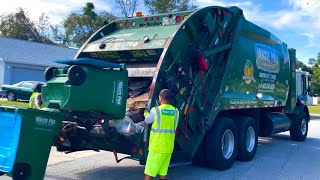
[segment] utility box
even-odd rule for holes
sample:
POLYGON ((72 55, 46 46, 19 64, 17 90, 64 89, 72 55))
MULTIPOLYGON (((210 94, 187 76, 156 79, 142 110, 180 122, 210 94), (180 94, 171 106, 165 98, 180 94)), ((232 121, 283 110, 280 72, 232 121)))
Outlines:
POLYGON ((128 73, 124 66, 116 69, 112 68, 98 68, 81 65, 74 65, 59 69, 54 68, 46 72, 47 84, 43 86, 42 93, 43 101, 46 107, 66 110, 79 111, 84 111, 86 112, 91 111, 103 113, 115 118, 123 119, 126 108, 126 101, 128 94, 128 73))

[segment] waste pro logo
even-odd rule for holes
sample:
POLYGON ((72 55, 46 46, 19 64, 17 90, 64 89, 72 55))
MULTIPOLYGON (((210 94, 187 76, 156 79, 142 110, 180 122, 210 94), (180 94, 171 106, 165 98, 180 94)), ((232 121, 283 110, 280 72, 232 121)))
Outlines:
POLYGON ((56 120, 44 117, 37 116, 36 118, 35 116, 35 122, 37 125, 44 126, 54 126, 56 124, 56 120))
POLYGON ((122 104, 123 90, 123 81, 118 81, 117 85, 116 98, 116 104, 120 106, 122 104))
POLYGON ((247 60, 244 66, 244 76, 242 78, 245 82, 246 84, 250 84, 254 79, 253 74, 254 76, 254 68, 252 62, 249 60, 247 60))

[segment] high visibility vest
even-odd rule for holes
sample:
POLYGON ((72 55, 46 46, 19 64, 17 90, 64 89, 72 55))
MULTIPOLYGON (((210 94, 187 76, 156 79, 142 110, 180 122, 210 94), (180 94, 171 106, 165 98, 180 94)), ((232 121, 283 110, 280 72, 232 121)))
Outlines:
MULTIPOLYGON (((29 100, 29 108, 37 109, 35 102, 35 97, 39 94, 41 94, 37 92, 33 92, 29 100)), ((42 103, 40 107, 42 108, 40 109, 44 108, 44 104, 42 103)))
POLYGON ((174 148, 175 134, 176 129, 178 125, 179 113, 179 112, 176 108, 171 105, 167 104, 160 105, 162 106, 152 108, 152 110, 155 116, 155 119, 152 125, 150 134, 149 145, 149 151, 163 153, 172 153, 174 148))

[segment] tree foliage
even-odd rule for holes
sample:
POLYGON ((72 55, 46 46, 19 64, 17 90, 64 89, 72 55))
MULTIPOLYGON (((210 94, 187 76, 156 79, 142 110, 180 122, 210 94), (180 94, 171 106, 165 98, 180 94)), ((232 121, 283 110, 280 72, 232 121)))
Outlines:
POLYGON ((148 10, 150 14, 165 13, 179 11, 183 11, 196 9, 198 7, 194 4, 195 2, 195 0, 144 0, 144 3, 148 10))
POLYGON ((309 72, 311 75, 313 73, 311 68, 307 66, 302 62, 301 61, 297 61, 297 69, 301 69, 303 71, 309 72))
POLYGON ((67 18, 63 22, 63 32, 59 31, 59 27, 52 27, 54 33, 55 39, 60 42, 64 45, 69 46, 74 46, 79 47, 97 30, 110 21, 114 20, 116 18, 110 13, 106 12, 96 13, 94 10, 94 3, 86 3, 81 12, 80 13, 74 12, 70 13, 67 18))
POLYGON ((3 36, 20 39, 44 43, 53 44, 53 42, 50 38, 48 31, 50 27, 48 16, 47 17, 44 13, 39 17, 38 21, 32 21, 29 16, 27 12, 21 8, 19 8, 16 12, 8 14, 4 14, 0 16, 0 34, 3 36))
POLYGON ((124 17, 133 17, 134 14, 138 5, 138 0, 117 0, 115 1, 117 8, 119 8, 121 12, 121 16, 124 17))
POLYGON ((314 95, 318 95, 319 97, 320 93, 320 51, 317 55, 317 59, 316 61, 317 63, 311 68, 313 73, 312 80, 312 94, 314 95))

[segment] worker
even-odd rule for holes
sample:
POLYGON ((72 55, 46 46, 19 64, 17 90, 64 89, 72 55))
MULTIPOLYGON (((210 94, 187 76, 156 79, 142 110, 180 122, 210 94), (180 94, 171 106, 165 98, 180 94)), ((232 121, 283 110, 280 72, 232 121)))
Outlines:
POLYGON ((167 89, 163 89, 159 94, 159 98, 160 106, 151 108, 150 114, 145 112, 145 123, 150 124, 152 123, 149 142, 149 151, 145 168, 145 180, 151 180, 159 174, 161 180, 167 179, 167 175, 168 169, 170 163, 171 157, 174 147, 175 133, 178 123, 179 115, 179 111, 175 107, 170 104, 171 98, 171 91, 167 89))
POLYGON ((29 107, 32 108, 37 109, 41 109, 41 106, 43 109, 43 105, 41 95, 41 90, 42 86, 41 84, 37 84, 34 89, 32 94, 29 100, 29 107))

